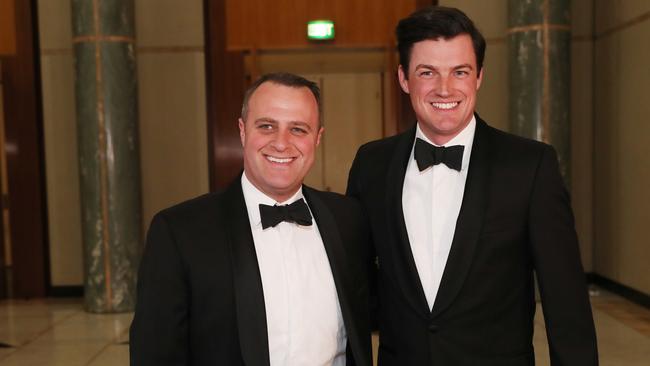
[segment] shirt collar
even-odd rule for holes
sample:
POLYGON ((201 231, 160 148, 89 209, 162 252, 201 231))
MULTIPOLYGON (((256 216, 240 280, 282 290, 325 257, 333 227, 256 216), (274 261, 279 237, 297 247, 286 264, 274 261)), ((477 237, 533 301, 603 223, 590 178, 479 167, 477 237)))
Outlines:
POLYGON ((474 115, 466 127, 459 133, 446 143, 442 145, 438 145, 434 143, 425 135, 420 126, 420 122, 417 123, 416 134, 415 138, 419 138, 434 146, 446 146, 460 145, 464 146, 471 145, 473 138, 476 125, 476 120, 474 115))
POLYGON ((250 221, 252 225, 261 225, 261 220, 259 208, 259 204, 263 204, 272 206, 277 204, 280 205, 284 205, 292 203, 300 199, 304 198, 302 190, 302 185, 294 194, 294 195, 284 202, 278 202, 261 191, 255 186, 250 181, 247 177, 245 171, 243 172, 241 180, 242 189, 250 221))

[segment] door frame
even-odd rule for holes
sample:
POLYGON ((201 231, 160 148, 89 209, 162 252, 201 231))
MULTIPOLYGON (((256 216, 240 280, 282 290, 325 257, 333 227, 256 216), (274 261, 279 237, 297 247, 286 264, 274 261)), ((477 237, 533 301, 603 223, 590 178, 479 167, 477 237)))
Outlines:
POLYGON ((36 0, 15 2, 16 47, 16 55, 2 58, 2 73, 4 116, 4 135, 2 152, 6 159, 6 193, 2 198, 3 217, 10 213, 8 222, 3 231, 10 240, 3 240, 4 263, 9 265, 5 272, 7 286, 6 293, 9 297, 20 298, 45 297, 50 289, 49 256, 45 175, 43 126, 37 8, 36 0))

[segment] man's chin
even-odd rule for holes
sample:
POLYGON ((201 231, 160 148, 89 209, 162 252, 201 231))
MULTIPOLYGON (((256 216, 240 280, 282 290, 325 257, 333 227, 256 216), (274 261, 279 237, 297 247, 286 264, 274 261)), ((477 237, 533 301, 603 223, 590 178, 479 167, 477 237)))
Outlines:
POLYGON ((301 187, 302 181, 297 182, 293 180, 291 181, 276 181, 268 182, 267 188, 269 192, 264 192, 275 197, 282 196, 286 196, 287 199, 297 191, 301 187))

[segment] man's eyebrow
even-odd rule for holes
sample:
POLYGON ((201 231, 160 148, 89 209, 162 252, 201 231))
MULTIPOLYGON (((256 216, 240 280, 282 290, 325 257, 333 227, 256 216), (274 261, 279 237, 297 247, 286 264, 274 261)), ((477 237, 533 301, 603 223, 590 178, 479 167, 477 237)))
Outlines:
POLYGON ((292 121, 290 122, 292 126, 299 126, 308 130, 311 131, 312 129, 311 125, 308 124, 308 123, 301 121, 292 121))
POLYGON ((473 69, 473 66, 471 64, 465 63, 467 64, 463 64, 455 66, 454 69, 458 69, 465 68, 473 69))
POLYGON ((433 66, 428 64, 418 64, 415 68, 416 70, 419 69, 423 68, 432 70, 437 69, 433 66))
MULTIPOLYGON (((437 68, 432 65, 426 64, 418 64, 415 68, 416 70, 420 69, 424 68, 422 69, 436 70, 437 68)), ((467 63, 458 65, 452 67, 452 69, 456 69, 467 68, 473 69, 473 67, 471 64, 467 63)))
POLYGON ((253 122, 258 123, 278 123, 278 121, 270 117, 260 117, 253 122))

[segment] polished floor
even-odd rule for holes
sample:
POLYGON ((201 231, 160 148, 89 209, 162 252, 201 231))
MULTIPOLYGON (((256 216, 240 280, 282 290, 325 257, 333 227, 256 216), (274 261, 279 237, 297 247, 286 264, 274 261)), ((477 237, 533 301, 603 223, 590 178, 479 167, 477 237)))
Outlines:
MULTIPOLYGON (((56 366, 60 365, 71 366, 109 366, 128 365, 128 328, 132 318, 131 314, 99 315, 84 313, 80 299, 60 300, 0 301, 0 366, 56 366)), ((650 310, 638 306, 609 293, 595 289, 592 302, 597 330, 601 362, 601 366, 650 366, 650 310)), ((548 365, 548 349, 545 338, 543 321, 540 310, 536 322, 535 346, 537 357, 537 365, 548 365)))

